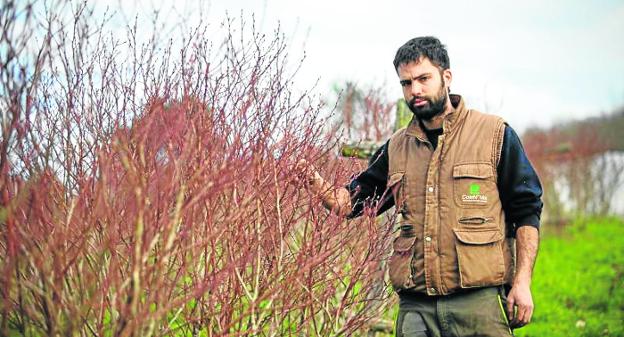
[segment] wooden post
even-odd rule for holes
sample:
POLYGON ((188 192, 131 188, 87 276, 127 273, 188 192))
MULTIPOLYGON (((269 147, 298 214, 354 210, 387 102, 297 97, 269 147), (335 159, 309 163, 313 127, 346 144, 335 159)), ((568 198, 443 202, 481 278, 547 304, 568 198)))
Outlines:
MULTIPOLYGON (((375 151, 382 146, 384 142, 362 141, 351 141, 340 145, 340 155, 344 157, 364 159, 368 159, 371 158, 375 151)), ((398 99, 396 106, 394 132, 408 125, 413 116, 412 112, 409 109, 404 99, 398 99)))

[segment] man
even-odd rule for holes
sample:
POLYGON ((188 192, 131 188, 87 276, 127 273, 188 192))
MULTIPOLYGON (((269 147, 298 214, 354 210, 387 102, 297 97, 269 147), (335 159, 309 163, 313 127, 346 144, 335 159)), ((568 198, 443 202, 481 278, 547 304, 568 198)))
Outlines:
POLYGON ((414 116, 409 126, 396 132, 373 156, 367 169, 356 177, 346 188, 330 186, 312 167, 305 167, 311 190, 320 195, 325 207, 342 216, 354 217, 360 215, 365 206, 376 207, 379 214, 394 205, 401 216, 400 232, 393 244, 393 252, 389 262, 390 280, 400 299, 396 330, 398 336, 511 336, 513 328, 529 324, 533 310, 533 303, 530 288, 533 266, 537 254, 539 219, 542 207, 540 182, 526 156, 516 133, 498 117, 467 109, 461 96, 449 94, 452 77, 446 48, 435 37, 418 37, 407 42, 397 51, 394 63, 406 101, 414 116))

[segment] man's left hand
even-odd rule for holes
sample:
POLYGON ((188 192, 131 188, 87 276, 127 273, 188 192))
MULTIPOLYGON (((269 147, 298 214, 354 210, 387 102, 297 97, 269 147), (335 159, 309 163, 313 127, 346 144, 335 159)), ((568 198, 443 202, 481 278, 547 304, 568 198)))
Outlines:
POLYGON ((508 316, 510 319, 510 327, 515 328, 522 327, 530 322, 533 312, 534 307, 530 287, 528 283, 519 283, 513 285, 507 299, 507 308, 508 316))

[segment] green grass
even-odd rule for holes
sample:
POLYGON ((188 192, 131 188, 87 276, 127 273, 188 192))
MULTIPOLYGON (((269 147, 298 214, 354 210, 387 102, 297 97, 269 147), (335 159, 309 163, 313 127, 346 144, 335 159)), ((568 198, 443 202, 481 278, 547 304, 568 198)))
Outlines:
MULTIPOLYGON (((531 324, 514 332, 517 337, 534 337, 613 336, 624 337, 624 219, 592 219, 579 222, 557 231, 543 224, 539 254, 533 277, 532 291, 535 309, 531 324)), ((398 310, 398 305, 394 305, 384 315, 385 320, 395 320, 398 310)), ((377 337, 392 335, 378 333, 377 337)))
POLYGON ((535 310, 531 325, 515 331, 516 336, 532 337, 537 336, 624 336, 624 221, 620 219, 598 219, 594 220, 579 221, 558 235, 547 234, 543 236, 533 278, 532 290, 535 304, 535 310))

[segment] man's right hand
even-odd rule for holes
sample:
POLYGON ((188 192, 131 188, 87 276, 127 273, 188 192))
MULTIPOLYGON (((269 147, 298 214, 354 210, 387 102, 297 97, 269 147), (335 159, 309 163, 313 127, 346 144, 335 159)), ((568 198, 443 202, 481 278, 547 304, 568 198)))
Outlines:
POLYGON ((304 184, 310 188, 311 192, 317 195, 321 198, 324 207, 339 216, 347 216, 351 210, 351 201, 349 191, 343 187, 335 187, 328 183, 310 163, 304 159, 301 159, 294 165, 293 170, 295 170, 298 177, 302 180, 304 184))
POLYGON ((314 193, 320 193, 324 180, 317 170, 308 161, 304 159, 300 159, 292 168, 296 173, 298 177, 305 185, 310 187, 314 193))

